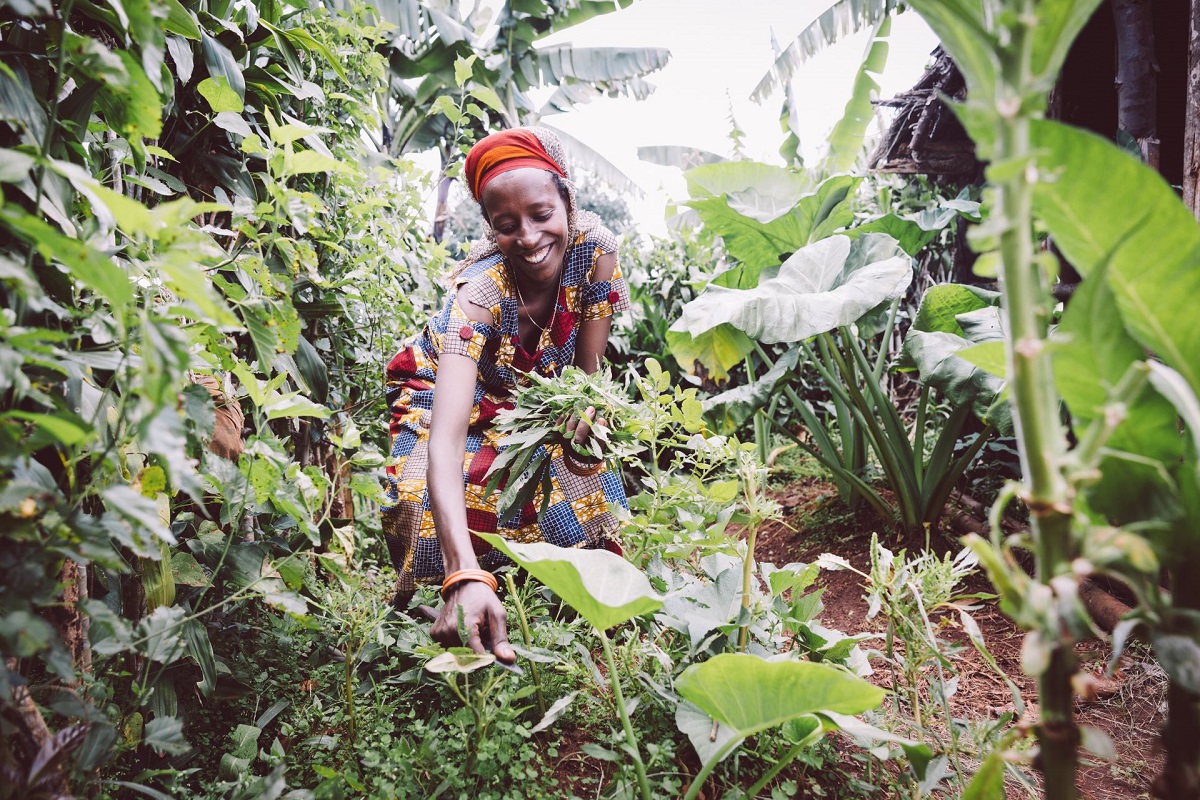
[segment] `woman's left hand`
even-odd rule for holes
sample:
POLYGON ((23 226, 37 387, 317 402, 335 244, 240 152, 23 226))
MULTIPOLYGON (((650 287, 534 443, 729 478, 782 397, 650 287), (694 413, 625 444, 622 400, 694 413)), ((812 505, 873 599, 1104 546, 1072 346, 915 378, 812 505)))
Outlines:
MULTIPOLYGON (((586 445, 589 438, 593 433, 593 428, 599 427, 606 428, 606 420, 602 417, 597 418, 597 410, 590 405, 581 416, 571 415, 567 420, 564 427, 564 435, 573 442, 575 453, 590 452, 586 445)), ((604 443, 601 439, 601 448, 604 443)))

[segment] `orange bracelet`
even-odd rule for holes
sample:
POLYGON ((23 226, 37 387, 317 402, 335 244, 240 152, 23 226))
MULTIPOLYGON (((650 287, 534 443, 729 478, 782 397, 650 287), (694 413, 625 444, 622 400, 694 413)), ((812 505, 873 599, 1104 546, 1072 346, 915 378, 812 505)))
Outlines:
POLYGON ((466 581, 476 581, 484 583, 495 593, 498 589, 498 583, 494 575, 486 570, 480 569, 463 569, 452 573, 444 578, 441 593, 444 598, 448 590, 458 583, 466 581))

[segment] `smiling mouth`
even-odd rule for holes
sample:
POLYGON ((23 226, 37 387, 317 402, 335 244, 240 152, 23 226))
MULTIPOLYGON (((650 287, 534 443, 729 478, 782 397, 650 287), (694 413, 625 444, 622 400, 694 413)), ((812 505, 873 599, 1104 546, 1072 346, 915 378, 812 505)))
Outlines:
POLYGON ((551 250, 551 246, 548 245, 526 255, 523 258, 526 262, 532 265, 536 265, 541 263, 546 260, 551 250))

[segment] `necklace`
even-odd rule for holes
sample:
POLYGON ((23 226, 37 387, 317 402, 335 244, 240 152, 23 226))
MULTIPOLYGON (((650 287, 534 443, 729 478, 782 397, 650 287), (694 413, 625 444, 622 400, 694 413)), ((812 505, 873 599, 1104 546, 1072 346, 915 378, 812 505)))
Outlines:
MULTIPOLYGON (((558 298, 558 293, 556 290, 552 308, 552 313, 545 326, 538 323, 531 314, 527 312, 525 316, 540 332, 540 334, 544 334, 552 328, 557 314, 558 298)), ((515 272, 510 265, 509 270, 509 275, 518 298, 520 306, 524 307, 526 304, 521 293, 515 272)), ((562 266, 560 264, 560 269, 556 283, 561 287, 562 266)), ((537 338, 540 344, 541 335, 537 338)))

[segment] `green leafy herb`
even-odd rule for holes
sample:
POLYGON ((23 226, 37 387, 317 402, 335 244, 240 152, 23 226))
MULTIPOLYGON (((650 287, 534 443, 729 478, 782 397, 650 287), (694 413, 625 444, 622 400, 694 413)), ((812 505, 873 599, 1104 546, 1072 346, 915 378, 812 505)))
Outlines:
POLYGON ((621 459, 640 452, 645 446, 637 438, 639 408, 628 399, 623 389, 601 372, 590 375, 573 365, 551 379, 530 372, 530 384, 518 388, 513 408, 499 412, 496 429, 505 434, 504 449, 496 459, 490 471, 486 491, 490 493, 504 485, 497 502, 497 517, 504 518, 524 507, 535 495, 540 485, 543 489, 543 511, 548 504, 550 493, 550 462, 557 448, 562 448, 566 456, 579 463, 593 464, 606 458, 621 459), (604 420, 605 425, 592 425, 590 437, 580 446, 566 432, 566 425, 572 416, 582 419, 589 408, 595 409, 595 420, 604 420))

